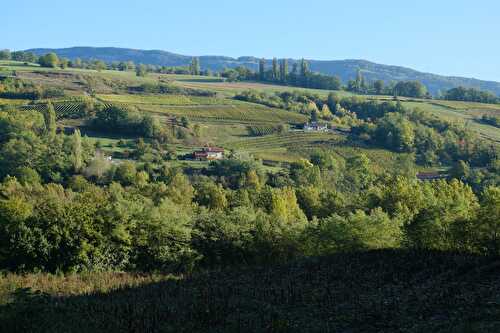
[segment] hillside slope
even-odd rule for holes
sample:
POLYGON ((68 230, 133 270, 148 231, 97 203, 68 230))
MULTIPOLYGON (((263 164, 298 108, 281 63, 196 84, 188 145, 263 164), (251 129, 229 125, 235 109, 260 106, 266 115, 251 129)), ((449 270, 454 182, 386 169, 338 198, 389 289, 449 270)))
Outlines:
POLYGON ((17 301, 0 309, 0 319, 8 332, 215 332, 498 332, 500 328, 500 261, 496 258, 433 252, 414 252, 385 250, 307 259, 302 261, 272 267, 236 269, 201 273, 178 280, 172 280, 120 290, 105 294, 94 294, 68 297, 35 295, 26 291, 18 292, 17 301))
MULTIPOLYGON (((486 81, 470 78, 443 76, 429 73, 425 73, 403 67, 378 64, 364 60, 341 60, 327 61, 309 60, 311 70, 330 75, 337 75, 345 82, 355 77, 357 70, 361 70, 367 79, 372 80, 380 79, 387 82, 405 80, 418 80, 425 84, 433 94, 451 88, 459 86, 472 87, 493 92, 500 96, 500 82, 486 81)), ((142 63, 166 66, 188 65, 192 57, 159 50, 142 50, 107 47, 73 47, 58 49, 39 48, 27 50, 39 55, 55 51, 59 56, 71 59, 79 58, 84 59, 100 59, 107 62, 118 61, 132 61, 136 63, 142 63)), ((209 68, 213 70, 220 70, 227 67, 245 66, 256 70, 258 66, 258 59, 254 57, 244 57, 234 58, 222 56, 200 56, 200 62, 203 68, 209 68)), ((290 65, 298 60, 290 59, 290 65)), ((267 60, 269 67, 272 60, 267 60)))

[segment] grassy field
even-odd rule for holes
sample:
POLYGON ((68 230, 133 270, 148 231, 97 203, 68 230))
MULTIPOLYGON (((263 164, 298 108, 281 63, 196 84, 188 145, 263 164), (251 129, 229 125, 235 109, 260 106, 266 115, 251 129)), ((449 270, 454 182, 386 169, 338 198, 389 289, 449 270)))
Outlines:
POLYGON ((407 102, 402 102, 405 107, 412 108, 418 108, 428 112, 440 118, 455 122, 462 122, 466 124, 466 126, 475 131, 485 138, 495 142, 500 143, 500 130, 493 126, 480 122, 479 119, 483 114, 489 114, 500 115, 500 108, 495 105, 477 103, 446 101, 407 102), (472 106, 474 108, 468 108, 472 106))
POLYGON ((98 99, 107 102, 114 103, 137 104, 164 105, 172 105, 176 106, 191 105, 196 105, 200 106, 205 105, 233 105, 238 104, 237 102, 229 99, 209 97, 205 97, 181 95, 159 95, 115 94, 110 94, 106 95, 97 95, 98 99))
MULTIPOLYGON (((252 90, 261 91, 269 93, 288 91, 305 91, 322 96, 327 96, 331 91, 326 90, 302 88, 280 85, 267 84, 254 82, 209 82, 189 81, 178 81, 179 85, 189 88, 204 89, 220 93, 226 96, 232 96, 240 92, 247 90, 252 90)), ((336 91, 334 92, 341 96, 352 96, 353 94, 343 91, 336 91)))
POLYGON ((0 278, 0 321, 5 332, 231 332, 430 332, 500 332, 500 266, 497 258, 480 257, 449 253, 384 250, 306 259, 276 266, 201 272, 185 277, 153 276, 113 273, 102 273, 62 276, 40 274, 23 276, 10 275, 0 278))
POLYGON ((17 105, 17 106, 26 104, 30 101, 26 100, 20 99, 10 99, 0 98, 0 105, 17 105))

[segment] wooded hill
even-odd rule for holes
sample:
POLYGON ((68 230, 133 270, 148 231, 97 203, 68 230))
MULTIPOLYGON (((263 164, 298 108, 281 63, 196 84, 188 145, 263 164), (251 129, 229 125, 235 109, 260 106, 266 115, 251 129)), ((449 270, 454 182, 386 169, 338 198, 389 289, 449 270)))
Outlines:
MULTIPOLYGON (((357 71, 361 70, 364 77, 369 81, 382 80, 386 82, 416 80, 422 82, 432 94, 436 94, 439 90, 444 91, 458 86, 469 87, 490 91, 500 96, 500 82, 486 81, 470 78, 445 76, 417 71, 409 68, 379 64, 364 60, 342 60, 322 61, 309 59, 310 70, 320 73, 339 76, 344 83, 356 77, 357 71)), ((159 50, 143 50, 108 47, 74 47, 57 49, 39 48, 27 50, 38 55, 43 55, 54 51, 58 56, 73 59, 80 58, 85 60, 92 59, 99 59, 107 62, 120 61, 132 61, 136 63, 140 63, 164 66, 182 66, 187 65, 191 62, 192 56, 182 55, 159 50)), ((232 68, 242 65, 257 71, 259 59, 255 57, 244 57, 234 58, 223 56, 200 56, 200 62, 202 69, 221 70, 225 68, 232 68)), ((289 59, 290 66, 300 60, 289 59)), ((271 66, 272 60, 268 58, 267 65, 271 66)))

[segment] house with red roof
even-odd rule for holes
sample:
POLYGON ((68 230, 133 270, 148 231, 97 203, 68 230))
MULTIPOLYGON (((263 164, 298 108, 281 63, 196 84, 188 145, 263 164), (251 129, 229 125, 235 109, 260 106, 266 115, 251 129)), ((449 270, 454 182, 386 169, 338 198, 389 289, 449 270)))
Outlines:
POLYGON ((194 159, 197 160, 219 160, 224 158, 224 150, 223 148, 213 147, 205 147, 201 149, 203 150, 195 151, 193 154, 194 159))

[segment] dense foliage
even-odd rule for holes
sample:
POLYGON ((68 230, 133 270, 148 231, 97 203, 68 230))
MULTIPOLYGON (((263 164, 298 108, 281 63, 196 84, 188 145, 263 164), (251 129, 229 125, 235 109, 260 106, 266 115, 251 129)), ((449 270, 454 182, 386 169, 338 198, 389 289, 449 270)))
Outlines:
POLYGON ((497 96, 490 92, 478 90, 479 89, 461 87, 457 87, 449 90, 445 92, 443 98, 447 100, 462 101, 476 102, 487 103, 499 103, 500 101, 497 96))
POLYGON ((380 80, 372 81, 366 81, 360 70, 358 70, 356 78, 353 80, 349 80, 346 87, 346 90, 356 93, 361 94, 386 95, 421 98, 430 98, 431 96, 424 85, 418 81, 404 81, 392 82, 387 86, 384 81, 380 80))
POLYGON ((46 98, 50 98, 63 97, 65 94, 63 90, 59 88, 53 87, 42 87, 42 86, 33 84, 33 83, 24 81, 20 79, 9 77, 4 78, 0 78, 0 98, 17 99, 25 99, 34 100, 46 98))

